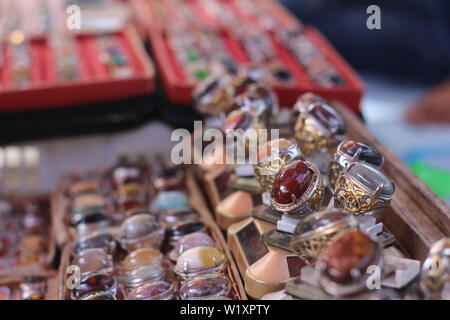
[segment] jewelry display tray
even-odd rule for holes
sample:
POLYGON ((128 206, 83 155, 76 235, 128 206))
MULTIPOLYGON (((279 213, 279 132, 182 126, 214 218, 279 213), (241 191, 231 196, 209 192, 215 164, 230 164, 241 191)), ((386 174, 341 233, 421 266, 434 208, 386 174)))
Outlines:
MULTIPOLYGON (((26 282, 28 276, 8 276, 0 278, 0 287, 6 286, 10 288, 13 292, 11 296, 12 300, 21 300, 20 295, 18 288, 20 284, 26 282)), ((45 293, 45 300, 51 300, 49 286, 52 286, 53 278, 54 280, 56 271, 48 271, 45 273, 42 272, 36 275, 43 278, 46 280, 47 289, 45 293)))
MULTIPOLYGON (((441 239, 450 236, 450 210, 447 204, 417 177, 398 157, 367 130, 361 120, 340 103, 334 102, 333 105, 346 122, 348 127, 346 138, 363 142, 374 146, 383 154, 385 161, 382 171, 395 183, 395 192, 389 208, 383 210, 381 220, 384 225, 385 230, 395 235, 395 246, 407 257, 424 261, 432 244, 441 239)), ((228 194, 224 190, 223 186, 230 174, 223 170, 205 172, 196 167, 196 177, 203 186, 214 211, 220 200, 228 194), (217 183, 220 183, 219 189, 217 183)))
MULTIPOLYGON (((348 64, 337 52, 321 33, 315 28, 309 26, 304 28, 304 33, 316 47, 334 67, 345 82, 343 86, 324 87, 317 85, 310 79, 302 66, 297 62, 295 58, 277 39, 273 31, 267 31, 266 33, 272 43, 278 57, 292 74, 293 81, 286 83, 277 82, 273 83, 268 83, 276 92, 282 106, 292 106, 300 94, 307 92, 312 92, 318 94, 327 99, 340 101, 350 107, 354 112, 358 113, 363 90, 362 83, 357 75, 348 64)), ((166 29, 173 25, 180 17, 173 8, 167 8, 174 21, 162 21, 145 0, 130 0, 141 29, 150 39, 153 55, 169 98, 174 102, 189 106, 192 102, 192 91, 196 84, 187 80, 167 41, 166 29)), ((246 52, 231 30, 221 25, 200 6, 197 0, 185 0, 200 24, 204 23, 204 28, 216 30, 222 38, 227 50, 238 66, 245 66, 251 62, 246 52)), ((272 0, 265 0, 257 3, 281 24, 286 27, 299 26, 299 21, 277 2, 272 0)), ((255 21, 236 4, 236 0, 230 0, 222 2, 229 6, 242 23, 255 25, 255 21)))
POLYGON ((52 267, 55 263, 57 248, 56 240, 52 231, 52 226, 49 196, 45 194, 40 194, 38 195, 25 195, 18 197, 5 195, 0 198, 5 199, 12 203, 13 208, 21 207, 25 201, 33 201, 39 204, 40 208, 48 208, 48 210, 43 210, 42 215, 45 220, 48 221, 47 228, 48 240, 46 244, 45 252, 41 263, 29 265, 8 267, 3 269, 0 268, 0 280, 7 283, 9 278, 21 278, 32 275, 37 276, 48 277, 54 275, 54 271, 52 267))
MULTIPOLYGON (((52 218, 55 225, 53 229, 56 236, 57 242, 62 250, 60 265, 56 277, 49 280, 47 296, 52 300, 60 300, 69 299, 69 292, 65 286, 68 274, 65 271, 71 260, 71 248, 72 242, 71 233, 68 227, 64 225, 64 217, 66 213, 65 209, 68 202, 64 192, 68 176, 61 178, 52 195, 52 218)), ((199 215, 201 220, 207 227, 208 232, 225 256, 227 261, 227 265, 225 269, 225 273, 230 279, 232 284, 231 289, 231 295, 233 299, 242 300, 247 300, 247 296, 239 273, 222 233, 213 219, 201 190, 197 183, 193 173, 192 167, 187 166, 186 171, 186 185, 191 206, 199 215)), ((111 228, 111 233, 117 232, 117 228, 111 228)))
POLYGON ((151 93, 154 89, 155 68, 145 51, 136 28, 132 25, 128 25, 122 30, 113 34, 118 40, 118 44, 122 48, 127 59, 131 62, 134 73, 129 76, 115 78, 109 75, 105 65, 101 64, 99 53, 95 45, 95 34, 80 34, 75 36, 79 61, 79 79, 67 81, 58 81, 56 77, 55 63, 52 50, 46 38, 34 38, 30 40, 30 57, 31 61, 30 84, 23 88, 10 86, 10 64, 7 47, 3 47, 4 62, 0 66, 0 112, 11 112, 62 107, 124 98, 151 93))

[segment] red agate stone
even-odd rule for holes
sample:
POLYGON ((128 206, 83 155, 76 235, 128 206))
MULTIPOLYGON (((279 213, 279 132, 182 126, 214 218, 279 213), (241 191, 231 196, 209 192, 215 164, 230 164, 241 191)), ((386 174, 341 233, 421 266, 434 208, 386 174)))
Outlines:
POLYGON ((352 273, 353 269, 359 270, 361 274, 364 274, 368 266, 375 263, 374 262, 377 255, 377 245, 368 235, 358 230, 348 232, 348 233, 340 237, 329 245, 322 254, 321 261, 326 265, 325 272, 328 278, 334 282, 343 284, 351 282, 353 278, 352 273))
POLYGON ((304 161, 299 160, 291 163, 284 168, 275 179, 273 187, 273 196, 275 201, 280 204, 289 204, 293 202, 292 195, 294 195, 298 199, 305 193, 309 186, 311 182, 313 175, 312 171, 304 161))

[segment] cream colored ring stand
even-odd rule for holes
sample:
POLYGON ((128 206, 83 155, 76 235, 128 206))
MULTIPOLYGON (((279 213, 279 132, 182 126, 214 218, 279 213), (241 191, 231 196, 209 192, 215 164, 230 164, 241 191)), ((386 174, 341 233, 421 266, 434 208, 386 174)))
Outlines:
POLYGON ((277 291, 284 288, 285 283, 292 278, 289 266, 290 262, 294 263, 292 269, 300 272, 302 265, 301 260, 294 254, 265 244, 260 239, 262 233, 275 229, 275 225, 251 217, 232 225, 228 229, 227 236, 229 248, 233 255, 240 273, 244 280, 246 293, 253 299, 261 299, 265 294, 277 291))
POLYGON ((293 278, 290 274, 289 268, 287 262, 287 258, 292 257, 297 257, 292 253, 268 245, 269 252, 246 270, 244 280, 246 293, 251 297, 255 299, 260 299, 265 295, 269 293, 278 291, 284 288, 286 283, 293 278))
POLYGON ((243 191, 235 191, 222 200, 217 206, 215 211, 216 215, 216 221, 218 225, 222 230, 226 231, 230 225, 241 221, 251 216, 254 206, 251 194, 243 191))

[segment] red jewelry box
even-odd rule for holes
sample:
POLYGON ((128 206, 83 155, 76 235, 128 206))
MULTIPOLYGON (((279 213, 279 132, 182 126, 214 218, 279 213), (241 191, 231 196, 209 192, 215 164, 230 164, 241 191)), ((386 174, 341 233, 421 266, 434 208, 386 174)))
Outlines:
MULTIPOLYGON (((360 112, 360 102, 364 86, 358 76, 318 30, 312 27, 306 27, 304 33, 345 81, 345 85, 337 85, 333 87, 323 87, 316 84, 311 80, 303 67, 297 61, 293 54, 278 41, 274 30, 264 30, 270 39, 280 60, 293 76, 293 81, 288 83, 267 83, 275 89, 281 105, 291 107, 301 93, 310 92, 316 93, 327 99, 340 101, 351 108, 356 113, 360 112)), ((160 2, 166 13, 174 18, 169 21, 162 21, 161 16, 156 13, 149 0, 130 0, 138 20, 151 41, 154 58, 169 97, 172 102, 188 105, 192 103, 192 91, 197 83, 186 80, 182 68, 176 59, 167 42, 166 28, 181 22, 186 23, 171 5, 170 1, 160 2)), ((221 36, 229 53, 235 62, 240 66, 248 64, 250 60, 241 44, 230 29, 223 25, 201 7, 199 0, 184 0, 188 8, 198 18, 194 25, 216 30, 221 36)), ((284 8, 275 1, 271 0, 262 0, 257 2, 277 23, 285 27, 294 27, 302 24, 284 8)), ((222 5, 227 5, 243 25, 259 25, 255 18, 243 10, 237 0, 222 1, 222 5)))
POLYGON ((31 69, 31 84, 26 88, 9 88, 10 72, 10 63, 7 53, 7 47, 3 48, 4 63, 0 68, 0 78, 1 82, 0 95, 0 112, 10 112, 52 108, 124 98, 151 93, 154 89, 155 70, 153 64, 147 55, 134 26, 129 25, 123 30, 112 35, 116 38, 125 55, 131 63, 135 74, 126 77, 114 78, 109 75, 105 66, 100 62, 99 54, 95 45, 95 35, 76 35, 76 43, 79 60, 79 68, 80 80, 59 82, 56 78, 56 73, 52 50, 46 39, 32 39, 30 43, 31 69))

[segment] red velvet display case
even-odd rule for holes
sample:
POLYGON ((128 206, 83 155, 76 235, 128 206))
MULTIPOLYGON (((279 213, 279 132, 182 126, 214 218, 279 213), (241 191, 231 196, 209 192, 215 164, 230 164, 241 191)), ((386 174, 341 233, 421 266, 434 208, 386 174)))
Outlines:
MULTIPOLYGON (((227 51, 238 66, 244 66, 251 63, 246 51, 233 31, 219 21, 202 6, 200 0, 185 0, 186 7, 195 18, 190 21, 183 20, 183 16, 179 14, 171 1, 160 1, 157 6, 153 0, 130 0, 141 28, 145 31, 151 42, 155 61, 169 98, 173 102, 188 105, 192 102, 192 91, 197 82, 187 80, 182 69, 167 41, 167 29, 175 25, 192 25, 193 29, 198 28, 212 29, 218 32, 227 51)), ((330 87, 325 87, 318 85, 311 80, 303 66, 298 62, 294 56, 278 39, 275 28, 267 28, 263 30, 270 39, 277 56, 281 62, 292 74, 292 80, 285 83, 281 82, 269 83, 276 91, 281 105, 285 107, 292 107, 298 96, 306 92, 314 92, 327 99, 339 101, 347 106, 356 113, 360 112, 360 102, 363 91, 363 85, 358 76, 349 65, 318 30, 310 26, 306 26, 303 33, 315 46, 325 58, 335 69, 344 81, 344 85, 337 85, 330 87)), ((257 2, 258 6, 272 17, 276 23, 285 28, 296 28, 302 24, 275 0, 262 0, 257 2)), ((249 25, 261 27, 255 16, 245 11, 243 7, 238 0, 222 0, 221 5, 225 6, 242 22, 242 26, 249 25)))
POLYGON ((101 63, 99 53, 95 45, 96 35, 76 35, 75 40, 79 64, 79 79, 61 82, 57 80, 53 50, 46 39, 31 39, 30 48, 31 68, 30 72, 31 82, 26 88, 10 87, 10 64, 7 46, 3 47, 3 62, 0 66, 0 112, 11 112, 62 107, 124 98, 151 93, 154 89, 155 70, 152 62, 146 53, 135 27, 129 24, 125 29, 113 34, 126 57, 132 64, 133 74, 123 77, 114 78, 108 73, 105 65, 101 63))

